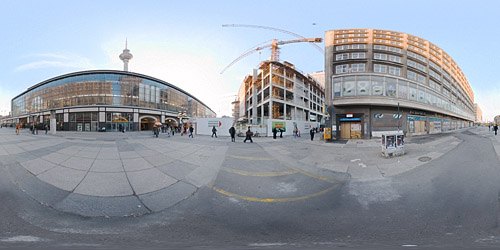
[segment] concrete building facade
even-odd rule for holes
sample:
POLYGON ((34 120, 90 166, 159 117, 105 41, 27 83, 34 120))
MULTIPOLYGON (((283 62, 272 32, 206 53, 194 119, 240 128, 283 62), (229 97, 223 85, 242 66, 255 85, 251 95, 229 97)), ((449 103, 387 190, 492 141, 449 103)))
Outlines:
POLYGON ((474 97, 473 92, 464 74, 450 56, 440 48, 428 41, 412 35, 393 31, 373 29, 343 29, 325 31, 325 91, 329 117, 327 124, 332 127, 334 138, 365 138, 378 137, 387 132, 400 130, 409 135, 435 133, 472 126, 474 119, 474 97))
POLYGON ((239 102, 240 116, 239 121, 245 121, 249 124, 267 127, 267 134, 269 135, 274 127, 286 129, 285 134, 291 135, 294 126, 303 132, 308 130, 313 127, 318 127, 323 118, 324 90, 318 82, 310 76, 305 75, 298 71, 293 64, 287 62, 265 61, 260 64, 259 69, 253 70, 253 74, 246 76, 241 85, 238 97, 239 102))
POLYGON ((474 108, 475 123, 483 123, 483 117, 482 110, 478 104, 476 102, 474 105, 475 110, 474 108))

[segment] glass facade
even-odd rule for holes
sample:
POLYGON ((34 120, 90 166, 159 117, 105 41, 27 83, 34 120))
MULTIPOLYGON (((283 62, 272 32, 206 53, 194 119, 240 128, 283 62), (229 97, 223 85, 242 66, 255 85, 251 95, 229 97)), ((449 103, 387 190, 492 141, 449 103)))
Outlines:
POLYGON ((334 76, 332 80, 333 88, 332 87, 333 93, 332 92, 333 99, 358 96, 383 96, 389 98, 394 98, 412 101, 459 114, 466 114, 467 111, 449 101, 448 98, 431 88, 399 78, 375 75, 356 75, 354 76, 334 76))
MULTIPOLYGON (((216 114, 200 101, 174 86, 160 80, 134 73, 117 71, 102 71, 96 72, 89 71, 85 72, 79 72, 51 79, 34 86, 12 100, 12 117, 66 107, 103 105, 116 106, 127 106, 156 109, 175 113, 186 112, 188 116, 203 118, 208 117, 215 117, 216 114)), ((83 131, 95 131, 92 124, 98 120, 89 112, 90 117, 70 117, 70 123, 74 123, 74 130, 80 131, 80 123, 83 131)))

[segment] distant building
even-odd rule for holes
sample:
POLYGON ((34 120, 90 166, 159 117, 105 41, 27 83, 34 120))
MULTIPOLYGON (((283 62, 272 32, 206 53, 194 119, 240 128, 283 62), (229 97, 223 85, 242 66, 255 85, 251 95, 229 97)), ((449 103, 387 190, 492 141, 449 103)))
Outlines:
POLYGON ((478 104, 476 102, 474 105, 474 109, 475 123, 481 123, 483 122, 483 118, 482 111, 478 104))
POLYGON ((323 111, 324 98, 325 94, 324 89, 313 77, 305 75, 295 69, 294 65, 288 62, 265 61, 260 64, 259 69, 253 70, 253 74, 245 77, 241 85, 237 101, 233 102, 233 109, 236 109, 236 102, 239 102, 239 117, 238 121, 261 126, 265 126, 269 135, 274 127, 286 129, 285 134, 292 134, 293 128, 296 127, 300 130, 307 130, 313 127, 318 127, 324 116, 323 111))
POLYGON ((319 72, 315 72, 307 74, 307 75, 312 77, 314 79, 320 84, 322 88, 325 88, 325 72, 323 71, 319 72))
POLYGON ((494 117, 494 123, 498 125, 500 125, 500 115, 498 115, 494 117))

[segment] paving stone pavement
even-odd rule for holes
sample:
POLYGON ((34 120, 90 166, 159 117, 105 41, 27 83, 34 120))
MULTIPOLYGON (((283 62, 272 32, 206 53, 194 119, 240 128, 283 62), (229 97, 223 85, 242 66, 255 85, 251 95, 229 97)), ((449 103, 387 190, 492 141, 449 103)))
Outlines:
MULTIPOLYGON (((231 143, 228 137, 220 136, 216 139, 208 136, 196 135, 194 139, 183 136, 168 137, 162 134, 156 139, 148 132, 110 133, 59 132, 55 135, 31 135, 28 130, 22 130, 20 135, 15 135, 13 128, 1 128, 0 133, 0 165, 9 171, 12 181, 27 194, 42 204, 61 211, 87 216, 135 216, 164 210, 190 197, 200 189, 210 184, 219 171, 231 143)), ((429 157, 431 161, 443 155, 462 142, 450 133, 438 136, 428 135, 426 140, 407 138, 404 156, 386 159, 380 155, 380 139, 360 140, 350 140, 345 143, 326 143, 318 138, 312 141, 305 137, 299 138, 288 137, 276 139, 269 137, 254 138, 254 142, 273 154, 278 159, 295 168, 321 175, 327 170, 349 174, 354 179, 378 179, 390 177, 409 171, 426 163, 418 159, 429 157)), ((469 131, 480 136, 491 136, 485 128, 473 128, 469 131)), ((491 138, 500 157, 500 136, 491 138)), ((237 138, 237 143, 241 143, 244 138, 237 138)))

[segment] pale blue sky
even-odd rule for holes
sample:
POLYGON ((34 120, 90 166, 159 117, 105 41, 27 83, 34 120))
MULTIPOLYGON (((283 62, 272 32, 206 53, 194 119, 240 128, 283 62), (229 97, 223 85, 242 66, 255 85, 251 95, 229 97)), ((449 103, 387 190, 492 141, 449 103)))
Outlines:
MULTIPOLYGON (((129 42, 129 48, 134 57, 129 66, 130 71, 153 76, 174 84, 194 95, 211 107, 219 115, 230 114, 230 105, 243 79, 260 61, 269 58, 269 50, 253 54, 234 65, 223 75, 218 74, 226 65, 253 46, 275 38, 282 40, 294 39, 290 35, 262 29, 236 28, 222 28, 221 24, 249 24, 275 27, 291 31, 306 37, 324 37, 325 30, 348 28, 376 28, 405 32, 428 40, 445 50, 461 68, 471 84, 476 100, 482 108, 487 120, 500 113, 500 80, 495 74, 499 68, 500 50, 498 49, 500 16, 500 1, 425 1, 332 1, 122 1, 3 1, 0 19, 2 61, 0 79, 0 114, 10 111, 10 99, 36 83, 61 74, 90 69, 122 69, 122 64, 118 57, 124 47, 125 37, 129 42)), ((282 47, 281 59, 292 62, 303 72, 323 71, 325 58, 313 47, 307 44, 290 44, 282 47)))

